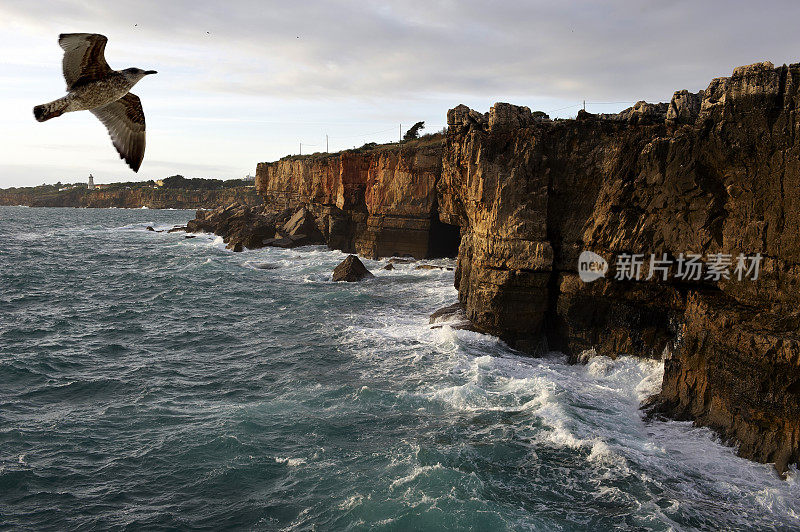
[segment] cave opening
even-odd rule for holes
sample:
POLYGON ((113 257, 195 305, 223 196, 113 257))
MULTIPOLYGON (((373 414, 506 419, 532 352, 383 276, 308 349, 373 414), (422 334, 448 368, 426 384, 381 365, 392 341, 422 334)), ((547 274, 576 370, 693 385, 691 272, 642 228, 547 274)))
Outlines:
POLYGON ((453 258, 457 257, 461 239, 460 230, 459 226, 442 222, 439 217, 438 204, 434 204, 430 225, 428 248, 428 258, 453 258))

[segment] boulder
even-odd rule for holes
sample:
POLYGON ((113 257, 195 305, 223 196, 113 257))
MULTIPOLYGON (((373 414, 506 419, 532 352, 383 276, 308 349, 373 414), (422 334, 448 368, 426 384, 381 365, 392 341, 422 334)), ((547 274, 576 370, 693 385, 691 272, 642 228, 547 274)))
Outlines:
POLYGON ((264 246, 284 248, 286 249, 296 247, 297 245, 295 241, 288 237, 276 237, 263 240, 263 244, 264 246))
POLYGON ((151 226, 147 226, 146 229, 148 231, 154 232, 156 230, 151 226))
POLYGON ((465 304, 458 302, 442 308, 430 315, 429 322, 432 326, 432 329, 442 328, 445 324, 453 329, 462 330, 475 330, 471 323, 467 317, 465 304))
POLYGON ((293 214, 289 220, 282 227, 283 232, 293 240, 298 245, 320 244, 324 242, 324 238, 318 227, 315 219, 312 213, 304 207, 293 214))
POLYGON ((350 282, 355 282, 367 278, 372 278, 374 276, 355 255, 350 255, 334 269, 332 280, 335 282, 343 281, 350 282))
POLYGON ((381 269, 386 270, 393 270, 395 269, 392 263, 390 263, 386 265, 381 269))
POLYGON ((455 317, 462 317, 466 320, 466 309, 464 303, 458 302, 437 310, 429 316, 429 323, 432 324, 447 321, 455 317))

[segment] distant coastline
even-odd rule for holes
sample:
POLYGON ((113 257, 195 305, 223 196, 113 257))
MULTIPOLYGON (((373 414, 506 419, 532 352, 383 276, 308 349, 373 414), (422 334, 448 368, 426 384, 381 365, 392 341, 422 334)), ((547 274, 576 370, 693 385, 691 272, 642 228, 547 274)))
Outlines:
POLYGON ((256 193, 254 187, 248 185, 242 180, 225 181, 206 179, 185 179, 180 176, 173 176, 162 181, 162 186, 149 182, 114 183, 90 190, 83 184, 62 185, 62 184, 0 189, 0 205, 8 206, 98 208, 139 208, 144 207, 156 209, 188 209, 211 208, 236 202, 251 205, 258 205, 263 201, 256 193))

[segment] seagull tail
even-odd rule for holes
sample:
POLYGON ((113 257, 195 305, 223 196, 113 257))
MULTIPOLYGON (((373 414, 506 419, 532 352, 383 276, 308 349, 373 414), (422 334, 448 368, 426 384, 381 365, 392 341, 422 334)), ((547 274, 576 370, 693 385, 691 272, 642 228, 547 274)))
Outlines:
POLYGON ((60 98, 60 99, 40 105, 35 106, 32 110, 37 121, 42 122, 62 115, 67 110, 68 102, 66 98, 60 98))

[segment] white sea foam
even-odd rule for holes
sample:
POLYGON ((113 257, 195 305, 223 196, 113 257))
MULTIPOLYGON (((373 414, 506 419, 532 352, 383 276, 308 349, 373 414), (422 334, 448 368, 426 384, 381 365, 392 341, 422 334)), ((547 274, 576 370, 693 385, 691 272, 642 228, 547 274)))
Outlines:
MULTIPOLYGON (((420 301, 431 311, 456 301, 451 272, 444 270, 414 270, 416 264, 394 264, 395 270, 381 270, 386 261, 363 261, 378 279, 339 288, 347 293, 368 295, 398 302, 398 308, 365 313, 348 308, 351 324, 344 332, 343 346, 359 360, 354 371, 362 371, 367 383, 353 397, 360 402, 384 401, 387 394, 394 394, 398 403, 411 405, 420 412, 433 412, 468 424, 473 417, 513 416, 514 424, 500 423, 475 428, 479 433, 506 432, 538 452, 548 449, 575 454, 587 463, 587 481, 599 483, 595 495, 602 500, 624 503, 633 495, 608 482, 639 481, 639 489, 675 494, 657 504, 652 501, 664 496, 654 493, 642 497, 639 511, 669 526, 686 493, 696 493, 696 499, 727 500, 730 507, 757 508, 800 526, 798 471, 791 470, 786 481, 781 481, 768 465, 755 464, 736 456, 735 449, 722 445, 710 430, 693 427, 690 423, 667 421, 644 421, 639 403, 660 390, 664 367, 662 362, 623 356, 613 360, 591 350, 581 354, 585 364, 570 365, 563 355, 553 354, 539 360, 521 356, 497 338, 470 331, 455 330, 446 325, 431 331, 426 314, 406 312, 402 304, 409 300, 420 301)), ((261 263, 281 266, 268 275, 291 284, 319 284, 331 291, 330 272, 347 255, 318 246, 291 250, 269 248, 222 256, 218 260, 254 269, 261 263)), ((462 474, 439 463, 420 463, 418 445, 416 453, 398 454, 387 466, 392 470, 387 487, 409 505, 420 504, 427 495, 423 486, 434 477, 462 474)), ((225 250, 221 237, 207 235, 187 242, 225 250)), ((340 503, 341 510, 352 510, 364 504, 363 496, 351 495, 340 503)), ((307 464, 307 458, 279 456, 274 461, 296 468, 307 464)), ((133 224, 139 232, 145 226, 133 224)))
MULTIPOLYGON (((265 483, 266 496, 293 497, 304 507, 294 521, 296 528, 308 528, 316 519, 339 525, 389 523, 408 528, 408 516, 446 515, 453 528, 463 528, 485 515, 496 515, 510 529, 572 528, 558 520, 580 505, 577 520, 622 515, 631 528, 712 528, 716 517, 724 528, 770 528, 800 528, 798 473, 794 468, 783 482, 770 467, 741 459, 710 432, 683 422, 644 421, 639 403, 660 389, 663 363, 627 357, 612 359, 587 352, 586 365, 572 365, 558 352, 536 359, 522 356, 495 337, 447 327, 431 331, 427 313, 456 301, 452 272, 414 270, 415 264, 401 264, 391 271, 380 270, 386 261, 363 261, 379 278, 367 283, 333 285, 329 280, 332 269, 347 255, 317 246, 290 250, 272 248, 231 253, 217 235, 203 234, 187 241, 179 234, 144 235, 145 226, 172 227, 138 222, 112 236, 115 243, 129 239, 133 256, 157 246, 140 244, 151 237, 164 247, 151 260, 155 279, 168 273, 182 292, 201 286, 190 313, 221 292, 218 311, 242 311, 233 325, 238 339, 209 354, 189 338, 195 325, 170 313, 166 323, 185 329, 170 344, 188 343, 173 366, 171 356, 149 361, 136 358, 134 364, 181 372, 165 380, 185 388, 189 370, 220 374, 227 395, 247 384, 245 396, 230 400, 201 385, 197 397, 204 398, 192 423, 210 422, 207 431, 226 426, 239 438, 218 440, 222 451, 216 453, 236 479, 243 464, 278 463, 278 495, 265 483), (252 272, 258 262, 281 266, 269 272, 252 272), (686 525, 707 515, 709 521, 686 525), (265 377, 248 381, 250 372, 265 377)), ((146 411, 155 396, 145 385, 134 402, 136 411, 146 411)), ((169 301, 178 289, 167 283, 148 297, 169 301)), ((160 215, 129 212, 126 220, 160 215)), ((222 335, 230 329, 230 320, 220 320, 222 335)), ((199 328, 211 309, 201 308, 199 328)), ((13 458, 0 467, 19 468, 13 458)), ((93 226, 77 233, 107 231, 93 226)), ((26 449, 17 447, 10 456, 15 457, 26 449)), ((50 386, 55 393, 73 393, 50 386)), ((177 440, 179 455, 185 440, 177 440)))
MULTIPOLYGON (((396 316, 372 317, 368 325, 352 327, 351 340, 364 347, 363 360, 381 359, 377 373, 396 379, 404 394, 445 406, 458 415, 505 412, 528 416, 527 426, 541 425, 543 429, 526 431, 524 423, 514 429, 529 438, 532 445, 544 445, 578 452, 595 467, 600 479, 637 477, 642 482, 666 487, 659 478, 675 479, 682 490, 701 489, 706 497, 727 493, 735 500, 763 506, 765 512, 776 512, 786 518, 797 518, 800 498, 796 471, 789 472, 790 481, 780 481, 768 465, 757 464, 735 456, 736 450, 721 444, 710 430, 694 428, 691 424, 671 421, 646 421, 639 409, 641 402, 660 391, 664 368, 663 362, 624 356, 615 360, 592 352, 585 353, 586 365, 570 365, 564 356, 553 354, 543 359, 520 357, 496 338, 469 331, 454 330, 446 326, 431 331, 424 317, 396 316), (387 358, 380 346, 392 344, 393 355, 387 358), (698 472, 703 472, 700 487, 696 486, 698 472)), ((408 483, 438 466, 418 465, 392 483, 392 489, 408 483)), ((446 300, 454 294, 448 286, 432 286, 431 293, 446 300)), ((615 488, 604 487, 603 498, 631 497, 615 488)), ((650 510, 665 522, 671 521, 657 505, 650 510)))
POLYGON ((304 458, 280 457, 275 457, 275 462, 285 464, 291 467, 296 467, 301 465, 305 465, 308 461, 304 458))
POLYGON ((361 504, 364 499, 364 496, 360 494, 355 495, 351 496, 346 499, 339 504, 339 509, 347 511, 352 509, 361 504))

